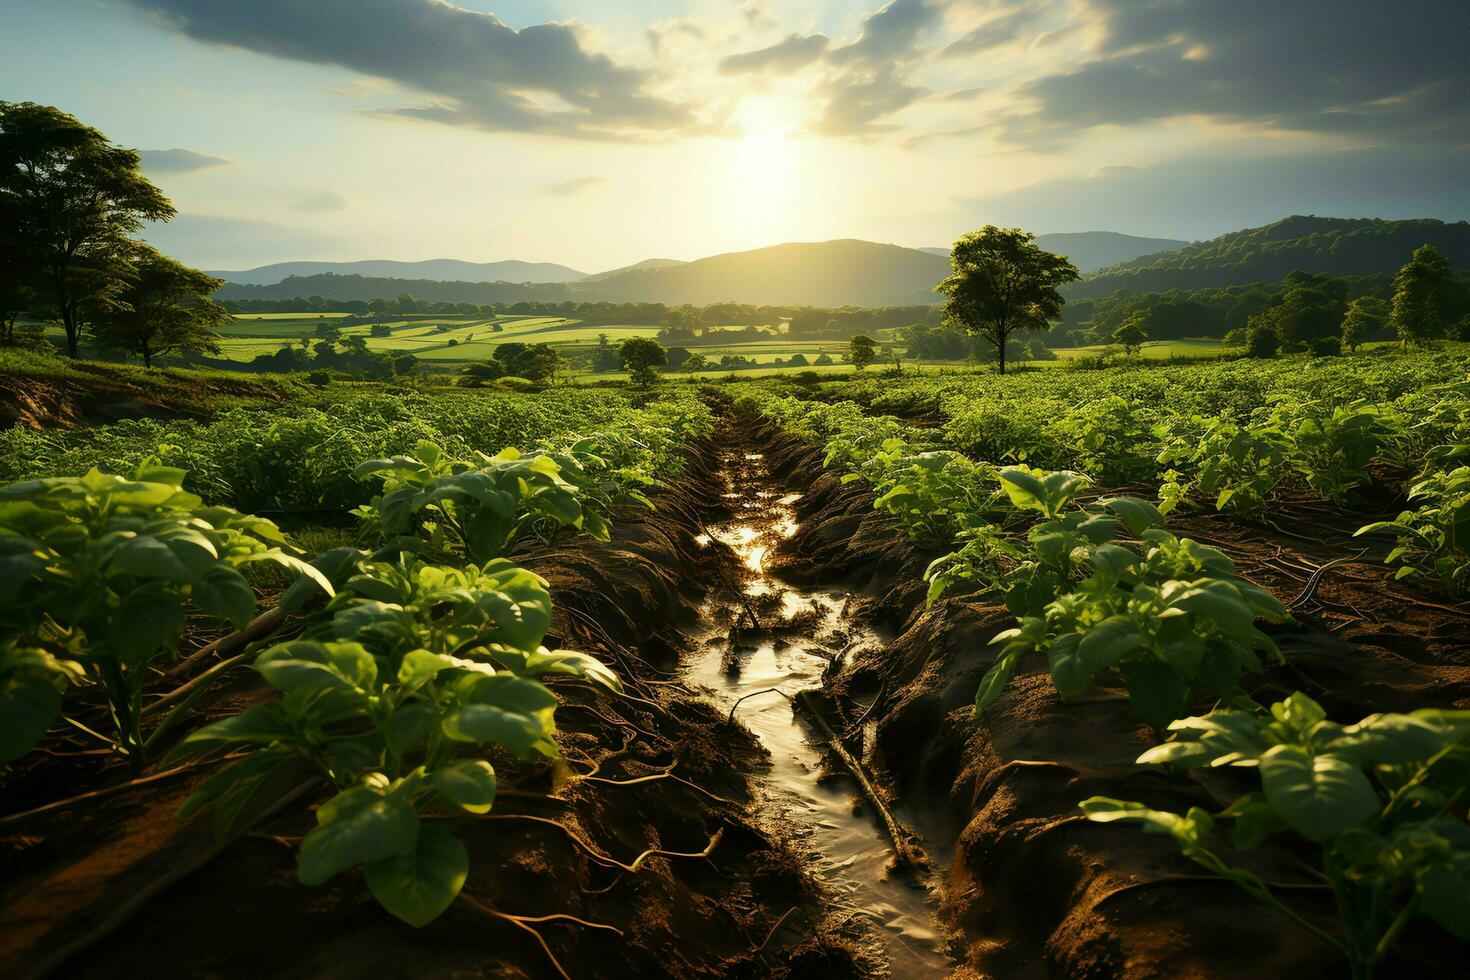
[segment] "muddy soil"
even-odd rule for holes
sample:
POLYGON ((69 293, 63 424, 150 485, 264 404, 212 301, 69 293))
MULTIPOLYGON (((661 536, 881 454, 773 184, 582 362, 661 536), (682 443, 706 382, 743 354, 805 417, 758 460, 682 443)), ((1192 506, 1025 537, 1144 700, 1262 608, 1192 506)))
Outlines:
MULTIPOLYGON (((994 655, 987 641, 1014 623, 1004 609, 974 596, 944 599, 926 610, 921 574, 934 555, 919 554, 872 506, 873 494, 822 470, 819 449, 769 431, 760 437, 776 478, 806 491, 795 507, 800 528, 770 561, 777 573, 794 580, 828 580, 845 573, 851 589, 868 594, 870 615, 893 631, 893 642, 861 653, 828 678, 827 690, 834 703, 871 703, 876 726, 875 758, 909 807, 941 807, 957 829, 958 840, 943 891, 943 917, 968 975, 1003 977, 1340 977, 1347 971, 1334 952, 1222 881, 1205 877, 1161 838, 1080 820, 1075 803, 1091 795, 1115 796, 1179 810, 1195 804, 1216 811, 1246 788, 1227 771, 1181 778, 1140 770, 1132 761, 1152 740, 1128 710, 1121 691, 1101 691, 1063 705, 1043 670, 1018 676, 980 725, 972 717, 974 691, 994 655)), ((1274 630, 1291 666, 1271 671, 1251 694, 1264 701, 1298 688, 1320 697, 1332 715, 1351 720, 1374 711, 1470 705, 1470 642, 1465 609, 1383 588, 1383 571, 1366 566, 1325 572, 1295 611, 1299 621, 1274 630)), ((1313 569, 1332 557, 1333 541, 1314 551, 1291 539, 1209 521, 1212 534, 1250 577, 1290 600, 1303 591, 1313 569)), ((1311 855, 1273 844, 1232 858, 1280 886, 1297 912, 1325 927, 1334 921, 1331 895, 1307 865, 1311 855)), ((1379 976, 1461 976, 1455 942, 1435 927, 1420 924, 1401 940, 1399 957, 1383 966, 1379 976)))
MULTIPOLYGON (((322 799, 321 787, 297 774, 294 803, 265 814, 249 835, 217 847, 206 820, 180 827, 172 817, 179 803, 208 773, 201 770, 22 822, 0 823, 0 976, 112 977, 146 971, 156 976, 484 976, 488 977, 771 976, 841 977, 870 975, 880 968, 849 916, 834 914, 809 860, 810 846, 768 812, 758 776, 771 762, 761 743, 679 675, 680 661, 713 587, 738 572, 734 553, 718 541, 697 538, 707 519, 721 516, 712 446, 696 452, 683 479, 657 496, 658 511, 628 510, 616 516, 614 540, 606 545, 580 540, 528 550, 518 558, 549 579, 557 605, 557 644, 591 651, 617 667, 630 691, 622 698, 580 683, 557 682, 563 765, 538 767, 495 758, 502 788, 494 811, 483 818, 456 819, 456 831, 471 851, 471 873, 462 899, 426 928, 414 931, 377 908, 356 872, 311 890, 296 884, 292 844, 313 825, 308 806, 322 799)), ((200 711, 200 723, 266 693, 243 683, 200 711)))

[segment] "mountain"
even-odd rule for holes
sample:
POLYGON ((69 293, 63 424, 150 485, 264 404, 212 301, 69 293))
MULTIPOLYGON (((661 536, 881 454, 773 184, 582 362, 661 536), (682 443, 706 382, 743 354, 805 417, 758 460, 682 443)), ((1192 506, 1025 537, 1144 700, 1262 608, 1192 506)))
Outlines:
MULTIPOLYGON (((1140 237, 1105 231, 1047 234, 1037 236, 1036 243, 1043 250, 1069 258, 1083 275, 1108 266, 1142 256, 1178 248, 1190 244, 1182 240, 1140 237)), ((938 247, 925 247, 921 251, 947 257, 950 249, 938 247)))
POLYGON ((652 258, 631 265, 584 277, 581 281, 586 282, 602 281, 626 272, 633 272, 657 270, 685 264, 683 260, 652 258))
POLYGON ((1152 254, 1180 248, 1189 244, 1182 240, 1138 237, 1114 232, 1095 231, 1093 232, 1046 234, 1037 236, 1037 245, 1051 253, 1068 257, 1083 275, 1101 268, 1152 254))
POLYGON ((577 281, 558 283, 439 281, 328 273, 293 277, 268 285, 229 283, 215 294, 218 299, 286 299, 315 295, 334 300, 390 299, 405 291, 427 302, 613 301, 703 305, 727 301, 756 304, 828 307, 910 305, 936 302, 932 287, 949 273, 947 259, 920 250, 856 240, 815 243, 794 243, 670 264, 671 260, 656 260, 577 281))
POLYGON ((278 263, 241 271, 212 271, 208 273, 229 282, 252 285, 271 285, 292 277, 305 277, 323 274, 358 275, 366 277, 416 279, 443 281, 537 283, 578 281, 587 277, 585 273, 555 263, 534 263, 515 260, 485 263, 477 263, 448 259, 411 262, 372 260, 341 262, 302 261, 278 263))
POLYGON ((849 239, 817 243, 790 243, 753 250, 719 255, 664 268, 619 272, 577 290, 592 290, 597 300, 706 304, 728 301, 757 304, 820 306, 893 306, 936 302, 932 287, 949 273, 947 259, 916 249, 849 239))
POLYGON ((1259 228, 1247 229, 1154 255, 1142 256, 1101 269, 1062 290, 1069 299, 1080 299, 1108 295, 1121 287, 1141 291, 1181 290, 1278 281, 1292 270, 1348 276, 1393 273, 1408 260, 1413 250, 1425 244, 1434 244, 1458 270, 1470 265, 1470 222, 1447 223, 1436 219, 1397 220, 1332 218, 1296 215, 1259 228))

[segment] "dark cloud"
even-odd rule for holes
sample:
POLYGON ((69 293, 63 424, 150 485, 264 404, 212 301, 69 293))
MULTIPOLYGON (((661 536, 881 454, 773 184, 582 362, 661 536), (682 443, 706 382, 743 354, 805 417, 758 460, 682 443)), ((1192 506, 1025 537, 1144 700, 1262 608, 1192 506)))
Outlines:
POLYGON ((971 30, 944 47, 940 53, 941 57, 965 57, 980 54, 1027 36, 1034 36, 1037 32, 1032 29, 1038 17, 1038 10, 1022 8, 992 19, 971 30))
POLYGON ((599 176, 588 176, 559 183, 547 188, 546 193, 555 196, 573 196, 606 184, 608 180, 599 176))
POLYGON ((584 138, 622 138, 679 131, 696 125, 689 107, 648 93, 649 75, 586 49, 573 25, 550 23, 514 30, 494 16, 436 0, 127 0, 167 28, 198 40, 229 45, 292 60, 335 65, 389 80, 427 94, 432 101, 386 114, 501 131, 537 132, 584 138))
POLYGON ((1470 169, 1470 149, 1377 149, 1291 154, 1251 160, 1194 158, 1148 167, 1109 165, 1097 167, 1087 178, 1044 181, 1017 190, 959 201, 967 223, 1015 225, 1046 233, 1096 229, 1188 239, 1206 239, 1231 230, 1262 225, 1291 214, 1395 218, 1439 217, 1448 220, 1470 219, 1470 186, 1463 178, 1470 169))
POLYGON ((740 74, 756 72, 767 72, 780 75, 791 74, 821 59, 828 49, 829 39, 822 34, 804 35, 794 34, 768 47, 728 56, 719 62, 718 70, 723 74, 740 74))
POLYGON ((1203 115, 1221 120, 1252 122, 1279 129, 1389 137, 1462 146, 1470 137, 1470 60, 1465 51, 1470 32, 1470 3, 1465 0, 1417 0, 1409 5, 1360 0, 1233 0, 1227 3, 1208 0, 1089 0, 1084 16, 1102 35, 1092 59, 1077 69, 1041 77, 1021 87, 1016 93, 1038 111, 1012 117, 1007 132, 1021 141, 1048 140, 1063 132, 1106 124, 1134 124, 1186 115, 1203 115))
POLYGON ((163 150, 139 150, 143 170, 155 173, 188 173, 231 164, 230 160, 180 148, 163 150))
POLYGON ((828 102, 814 129, 817 133, 834 136, 870 136, 897 128, 887 118, 928 96, 931 92, 908 81, 912 66, 922 53, 917 43, 921 34, 940 20, 941 6, 930 0, 893 0, 863 20, 861 34, 853 43, 829 51, 827 61, 837 69, 822 88, 828 102))
POLYGON ((331 191, 324 191, 309 195, 299 200, 292 205, 293 210, 308 212, 328 212, 345 210, 348 205, 346 200, 340 195, 331 191))

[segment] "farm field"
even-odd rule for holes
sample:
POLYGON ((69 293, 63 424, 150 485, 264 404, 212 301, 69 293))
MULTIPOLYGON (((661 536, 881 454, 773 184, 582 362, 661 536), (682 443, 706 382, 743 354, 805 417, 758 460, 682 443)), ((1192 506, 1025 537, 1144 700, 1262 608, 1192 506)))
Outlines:
MULTIPOLYGON (((412 392, 358 383, 254 393, 193 418, 164 413, 78 428, 20 424, 0 437, 0 521, 9 597, 0 832, 16 871, 0 909, 10 972, 63 963, 78 949, 103 974, 163 942, 176 963, 280 956, 221 924, 210 895, 225 887, 293 955, 314 963, 324 922, 390 951, 469 922, 485 934, 441 956, 490 955, 576 974, 597 956, 645 970, 685 935, 671 922, 632 937, 629 928, 668 903, 702 902, 716 919, 742 914, 725 882, 816 850, 820 864, 770 881, 755 932, 777 931, 785 908, 812 909, 794 933, 862 972, 883 963, 900 976, 946 975, 960 957, 985 965, 1043 948, 1069 973, 1093 952, 1058 937, 1084 906, 1098 930, 1174 969, 1229 970, 1239 954, 1219 937, 1239 928, 1257 937, 1252 953, 1292 971, 1353 960, 1385 921, 1346 917, 1312 883, 1335 868, 1317 862, 1362 833, 1431 834, 1437 854, 1459 855, 1455 829, 1428 795, 1384 818, 1396 779, 1439 792, 1470 740, 1467 624, 1470 377, 1463 345, 1418 353, 1044 371, 862 374, 795 384, 788 377, 512 392, 428 386, 412 392), (1251 805, 1272 828, 1232 856, 1197 850, 1211 812, 1238 826, 1251 805), (1269 904, 1224 880, 1203 898, 1191 866, 1272 867, 1269 904), (1362 776, 1322 785, 1272 762, 1301 758, 1362 776), (822 937, 822 893, 846 894, 845 938, 822 937), (124 894, 141 894, 129 930, 91 925, 124 894), (1073 898, 1014 918, 1012 900, 1038 888, 1073 898), (125 526, 159 558, 99 551, 125 526), (779 798, 803 801, 783 831, 761 816, 779 798), (1259 767, 1199 768, 1225 751, 1260 755, 1259 767), (575 873, 528 886, 525 857, 575 873), (187 613, 143 628, 142 602, 187 613), (765 768, 725 763, 762 748, 776 761, 765 768), (592 945, 574 932, 605 927, 625 937, 592 945), (836 735, 860 715, 876 723, 867 736, 836 735), (1010 921, 1002 946, 976 921, 1010 921), (722 874, 666 875, 712 860, 722 874), (555 931, 541 917, 566 913, 579 922, 555 931), (984 878, 984 891, 940 892, 984 878), (47 847, 25 844, 44 821, 47 847)), ((1384 873, 1348 884, 1411 916, 1413 942, 1389 943, 1374 960, 1445 977, 1453 914, 1384 873)), ((713 938, 691 954, 725 964, 749 953, 713 938)))

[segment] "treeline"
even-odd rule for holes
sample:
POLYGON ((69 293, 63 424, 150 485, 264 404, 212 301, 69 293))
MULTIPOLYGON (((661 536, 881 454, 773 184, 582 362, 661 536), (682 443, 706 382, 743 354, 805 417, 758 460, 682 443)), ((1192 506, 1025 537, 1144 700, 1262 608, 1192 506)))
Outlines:
MULTIPOLYGON (((1126 322, 1140 326, 1150 340, 1240 337, 1254 319, 1264 317, 1283 324, 1283 335, 1289 344, 1302 337, 1336 336, 1350 304, 1363 299, 1362 308, 1388 308, 1395 294, 1395 275, 1339 276, 1294 270, 1275 283, 1144 293, 1120 289, 1110 296, 1069 302, 1046 337, 1054 348, 1109 343, 1126 322)), ((1470 311, 1470 276, 1452 272, 1434 287, 1437 327, 1430 331, 1442 336, 1459 336, 1458 324, 1470 311)), ((1367 340, 1385 339, 1393 335, 1383 316, 1367 340)))
POLYGON ((168 221, 177 213, 168 198, 140 172, 138 152, 113 145, 103 134, 55 108, 31 103, 0 102, 0 336, 7 344, 17 341, 17 325, 24 320, 34 332, 47 322, 62 325, 67 353, 76 358, 85 339, 102 351, 140 357, 148 367, 159 354, 189 351, 209 353, 218 351, 216 329, 231 318, 210 296, 222 281, 181 264, 133 237, 148 221, 168 221))
POLYGON ((1253 283, 1275 283, 1293 271, 1346 276, 1390 275, 1416 247, 1430 243, 1456 267, 1470 266, 1470 222, 1447 223, 1436 219, 1399 220, 1326 218, 1311 216, 1293 216, 1263 227, 1235 232, 1207 241, 1121 263, 1101 270, 1063 289, 1070 301, 1107 296, 1122 288, 1143 292, 1184 291, 1253 283))

